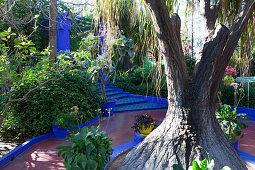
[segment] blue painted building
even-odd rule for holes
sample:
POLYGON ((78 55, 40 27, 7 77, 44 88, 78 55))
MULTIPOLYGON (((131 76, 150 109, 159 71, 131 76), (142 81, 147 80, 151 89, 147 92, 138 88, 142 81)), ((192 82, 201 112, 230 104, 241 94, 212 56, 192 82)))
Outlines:
POLYGON ((67 15, 64 12, 64 14, 58 17, 57 20, 57 50, 58 52, 63 51, 70 50, 70 37, 71 23, 71 19, 65 17, 63 17, 67 15))

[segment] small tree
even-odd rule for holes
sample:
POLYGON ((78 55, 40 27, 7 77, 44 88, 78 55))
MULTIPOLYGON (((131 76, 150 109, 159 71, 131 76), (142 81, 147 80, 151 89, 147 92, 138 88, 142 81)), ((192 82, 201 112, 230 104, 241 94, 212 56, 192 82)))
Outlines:
POLYGON ((94 60, 91 62, 91 66, 88 70, 88 72, 92 74, 96 79, 100 79, 100 85, 103 97, 103 100, 107 100, 105 89, 106 84, 114 70, 113 61, 112 61, 110 56, 106 53, 105 53, 101 55, 100 55, 94 60))

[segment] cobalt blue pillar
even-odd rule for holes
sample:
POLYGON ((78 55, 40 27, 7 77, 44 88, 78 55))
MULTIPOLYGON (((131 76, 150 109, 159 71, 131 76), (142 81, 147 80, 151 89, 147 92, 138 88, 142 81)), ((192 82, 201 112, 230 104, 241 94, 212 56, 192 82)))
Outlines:
POLYGON ((57 20, 57 51, 64 51, 69 50, 70 52, 70 37, 71 23, 71 19, 65 17, 63 17, 67 15, 66 14, 62 14, 64 15, 59 16, 57 20))
POLYGON ((98 36, 100 36, 100 40, 101 44, 99 45, 100 47, 99 55, 101 55, 106 52, 105 45, 106 47, 106 42, 105 40, 107 32, 107 28, 105 23, 99 22, 99 27, 98 36))

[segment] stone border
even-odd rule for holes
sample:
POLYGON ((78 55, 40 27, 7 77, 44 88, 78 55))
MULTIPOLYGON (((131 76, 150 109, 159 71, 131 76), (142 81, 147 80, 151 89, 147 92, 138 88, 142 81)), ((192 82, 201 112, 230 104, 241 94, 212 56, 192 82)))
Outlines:
MULTIPOLYGON (((53 132, 51 132, 31 139, 25 142, 14 149, 5 155, 1 158, 0 159, 0 168, 4 167, 7 164, 12 161, 22 153, 33 146, 34 145, 40 142, 50 138, 54 137, 54 136, 53 132)), ((76 129, 83 128, 85 126, 89 126, 94 123, 98 120, 99 120, 100 116, 96 116, 96 117, 89 121, 89 122, 81 124, 76 126, 76 129)))

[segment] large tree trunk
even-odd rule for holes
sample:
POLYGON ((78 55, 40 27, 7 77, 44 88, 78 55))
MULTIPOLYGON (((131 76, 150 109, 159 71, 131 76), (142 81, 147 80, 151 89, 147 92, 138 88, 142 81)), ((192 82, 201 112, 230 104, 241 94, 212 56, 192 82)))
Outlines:
POLYGON ((57 27, 56 23, 57 17, 57 0, 50 0, 50 11, 49 15, 50 13, 49 20, 49 49, 51 50, 50 54, 50 58, 51 62, 55 63, 57 56, 57 27))
MULTIPOLYGON (((255 6, 253 0, 243 0, 243 4, 239 12, 240 14, 230 30, 226 27, 220 24, 215 30, 208 30, 208 34, 204 41, 200 55, 200 59, 196 66, 196 70, 193 77, 188 77, 186 66, 182 49, 180 34, 180 18, 176 15, 170 17, 165 4, 165 0, 145 0, 151 13, 156 33, 157 33, 161 52, 164 58, 165 66, 165 71, 167 76, 168 94, 169 107, 165 118, 161 125, 156 129, 140 144, 131 151, 127 156, 121 168, 122 170, 129 169, 150 169, 171 169, 174 164, 181 165, 184 169, 188 169, 194 159, 201 159, 208 158, 205 150, 209 153, 210 159, 214 159, 215 163, 215 169, 219 169, 225 166, 230 166, 233 170, 240 169, 247 169, 245 165, 227 139, 225 134, 222 131, 215 117, 215 104, 217 96, 217 91, 227 65, 251 12, 255 6), (203 149, 197 147, 202 145, 203 149)), ((208 5, 208 0, 200 0, 201 3, 208 5)), ((206 21, 207 26, 211 22, 206 21)))

